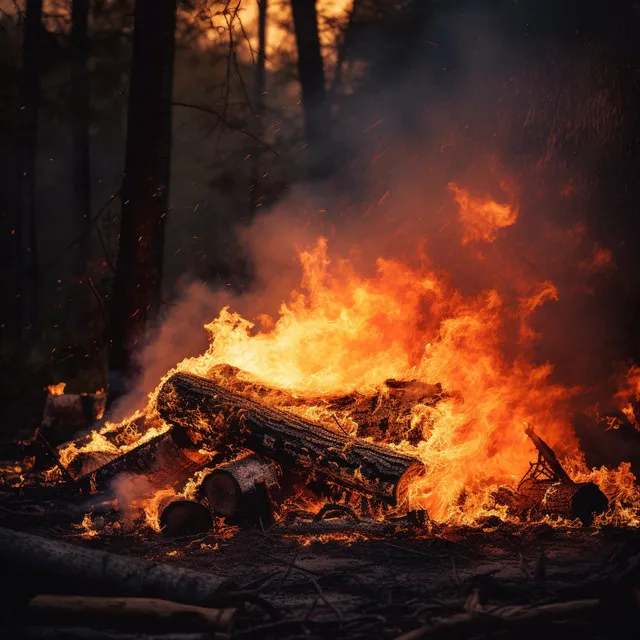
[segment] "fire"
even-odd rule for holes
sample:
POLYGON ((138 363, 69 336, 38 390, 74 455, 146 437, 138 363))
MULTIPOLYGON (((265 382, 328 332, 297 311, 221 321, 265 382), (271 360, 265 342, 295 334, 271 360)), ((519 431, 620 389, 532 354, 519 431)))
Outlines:
POLYGON ((360 276, 346 260, 330 260, 327 241, 321 238, 313 249, 299 253, 303 274, 301 287, 281 309, 269 330, 256 330, 252 323, 226 308, 206 327, 211 335, 211 346, 203 356, 183 361, 177 368, 206 377, 216 365, 227 363, 246 371, 266 386, 288 390, 302 398, 317 399, 312 405, 294 408, 335 429, 335 417, 317 401, 318 396, 383 391, 385 379, 416 379, 428 384, 441 383, 449 397, 433 406, 414 405, 409 427, 420 428, 424 439, 416 448, 405 442, 398 446, 419 456, 428 469, 427 474, 411 488, 413 506, 427 509, 435 520, 471 521, 481 514, 491 489, 500 483, 515 485, 535 455, 520 425, 526 421, 533 423, 542 436, 561 453, 581 462, 581 456, 571 428, 566 402, 575 392, 549 382, 553 366, 529 364, 521 352, 507 359, 502 350, 507 325, 533 312, 541 303, 557 298, 557 290, 547 282, 533 294, 514 301, 492 289, 468 299, 433 272, 416 270, 393 260, 379 260, 374 277, 360 276))
MULTIPOLYGON (((348 410, 329 410, 330 399, 350 394, 389 395, 388 379, 442 386, 442 398, 435 403, 414 403, 408 418, 404 438, 387 444, 421 459, 427 471, 409 489, 410 508, 427 510, 433 521, 455 524, 475 524, 482 516, 508 517, 505 505, 496 505, 495 492, 503 486, 515 488, 537 454, 522 425, 529 423, 554 450, 574 481, 598 483, 613 505, 605 521, 637 523, 638 492, 629 464, 614 470, 588 470, 572 427, 570 402, 580 390, 553 382, 553 364, 531 360, 530 345, 539 337, 529 323, 540 307, 559 301, 561 293, 552 281, 532 282, 507 291, 488 289, 470 295, 454 287, 447 276, 430 267, 414 266, 396 259, 378 258, 374 274, 361 274, 349 260, 331 255, 327 238, 319 237, 315 245, 299 252, 302 276, 299 288, 282 304, 276 317, 260 316, 259 326, 226 306, 205 328, 210 333, 210 346, 202 356, 186 359, 168 372, 149 399, 148 407, 120 424, 107 423, 80 448, 71 443, 60 452, 65 466, 82 451, 122 453, 170 428, 159 417, 154 404, 161 385, 177 371, 215 378, 220 384, 257 383, 274 391, 260 400, 301 415, 332 429, 354 434, 358 426, 348 410), (242 371, 235 380, 221 365, 229 365, 242 371), (147 430, 139 433, 135 420, 145 415, 147 430), (416 445, 409 442, 408 432, 420 434, 416 445)), ((465 188, 449 184, 459 206, 463 246, 476 241, 496 242, 500 230, 517 223, 518 204, 499 204, 489 198, 473 198, 465 188)), ((153 530, 160 530, 159 513, 169 499, 194 499, 199 480, 208 469, 194 476, 181 491, 173 487, 155 488, 131 500, 153 530)), ((640 367, 629 370, 626 384, 617 397, 627 417, 636 424, 632 400, 640 398, 640 367)))
POLYGON ((49 395, 56 396, 64 395, 66 386, 66 382, 61 382, 56 384, 47 386, 47 388, 49 395))
POLYGON ((449 183, 448 187, 453 194, 457 204, 460 208, 459 219, 464 229, 462 240, 463 245, 479 241, 494 242, 498 236, 498 230, 514 225, 517 220, 519 211, 516 204, 500 204, 489 197, 472 197, 467 190, 453 183, 449 183))
POLYGON ((640 367, 633 365, 628 370, 625 375, 623 383, 615 396, 615 400, 617 401, 621 411, 629 422, 637 429, 640 430, 640 425, 636 414, 637 408, 634 404, 640 401, 640 367))

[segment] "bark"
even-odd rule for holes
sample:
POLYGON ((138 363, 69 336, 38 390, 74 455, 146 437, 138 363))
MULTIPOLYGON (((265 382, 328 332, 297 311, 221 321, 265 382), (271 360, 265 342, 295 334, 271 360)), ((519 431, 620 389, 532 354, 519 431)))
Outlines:
POLYGON ((207 606, 216 605, 230 583, 227 579, 220 576, 85 548, 33 535, 0 528, 0 558, 5 575, 20 576, 13 584, 14 595, 29 593, 33 595, 40 593, 65 594, 82 593, 86 595, 113 595, 129 597, 145 597, 165 599, 180 603, 207 606))
POLYGON ((319 477, 389 503, 402 505, 406 502, 408 486, 415 477, 423 472, 424 467, 418 459, 387 447, 335 432, 321 425, 252 400, 203 378, 179 372, 166 381, 158 395, 157 408, 164 419, 187 430, 202 431, 208 428, 203 437, 208 437, 214 447, 226 442, 235 444, 279 463, 282 467, 304 475, 309 479, 319 477))
POLYGON ((311 177, 327 177, 331 172, 333 167, 331 141, 330 112, 325 85, 325 80, 318 28, 318 22, 315 0, 291 0, 294 27, 298 56, 298 74, 301 87, 302 101, 304 112, 305 133, 309 151, 309 170, 311 177))
POLYGON ((176 631, 201 630, 205 629, 227 631, 231 629, 237 610, 232 608, 222 609, 215 609, 175 603, 170 601, 147 598, 100 597, 53 595, 38 595, 29 602, 29 611, 40 621, 66 623, 78 626, 85 624, 96 626, 104 624, 111 628, 115 626, 128 629, 176 631))
POLYGON ((124 381, 136 377, 135 352, 140 346, 149 322, 158 312, 161 301, 165 223, 167 213, 171 147, 171 109, 176 16, 176 0, 137 0, 135 7, 135 26, 128 112, 125 168, 121 196, 122 206, 119 251, 114 284, 110 323, 110 398, 121 392, 124 381))
POLYGON ((220 466, 206 476, 202 483, 201 491, 215 513, 226 518, 232 522, 252 522, 257 525, 261 521, 263 525, 270 524, 273 519, 273 503, 277 498, 282 481, 280 470, 276 464, 254 455, 249 455, 220 466))
POLYGON ((86 0, 73 0, 71 16, 72 21, 71 30, 72 59, 71 66, 72 101, 72 144, 73 200, 74 216, 77 221, 78 229, 82 231, 82 237, 77 246, 76 275, 79 281, 83 281, 86 276, 87 265, 90 251, 90 230, 91 226, 90 207, 91 190, 90 181, 90 152, 89 139, 90 113, 88 59, 89 52, 88 41, 88 21, 90 2, 86 0))
POLYGON ((17 120, 17 167, 16 184, 17 188, 15 242, 16 258, 15 263, 19 276, 15 280, 16 286, 15 295, 17 300, 16 317, 17 335, 26 338, 37 329, 39 288, 36 188, 36 171, 38 128, 38 119, 41 95, 40 77, 41 71, 42 31, 42 0, 26 0, 25 10, 19 110, 17 120))

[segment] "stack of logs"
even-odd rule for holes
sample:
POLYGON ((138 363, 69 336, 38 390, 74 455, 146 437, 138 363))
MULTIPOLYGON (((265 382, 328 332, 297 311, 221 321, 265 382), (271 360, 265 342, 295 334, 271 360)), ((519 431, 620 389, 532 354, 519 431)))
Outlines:
MULTIPOLYGON (((164 383, 157 397, 157 412, 171 428, 127 453, 107 459, 80 460, 66 471, 81 490, 107 490, 110 482, 121 473, 143 475, 153 486, 162 487, 184 480, 203 467, 213 467, 202 479, 196 500, 170 500, 163 507, 160 521, 166 536, 203 532, 212 526, 212 513, 232 524, 271 524, 284 499, 302 486, 334 499, 338 493, 344 504, 373 505, 395 516, 409 513, 408 490, 413 481, 426 471, 423 463, 416 457, 371 439, 393 440, 416 402, 436 404, 443 396, 440 387, 388 380, 386 393, 373 397, 350 396, 324 401, 324 405, 347 412, 359 427, 353 435, 345 432, 336 417, 337 430, 272 406, 274 397, 278 405, 295 408, 303 402, 282 392, 246 382, 238 370, 225 366, 219 368, 207 379, 186 373, 176 373, 164 383), (201 448, 202 444, 222 454, 206 455, 201 448)), ((551 449, 531 428, 527 430, 540 455, 516 489, 496 493, 496 502, 509 505, 510 512, 523 518, 548 514, 581 521, 587 526, 608 507, 606 498, 594 483, 573 483, 551 449)))

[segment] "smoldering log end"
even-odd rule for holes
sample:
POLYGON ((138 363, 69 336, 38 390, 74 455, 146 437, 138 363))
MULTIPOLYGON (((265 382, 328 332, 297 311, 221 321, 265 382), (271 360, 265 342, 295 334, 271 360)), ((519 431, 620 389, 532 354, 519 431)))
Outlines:
POLYGON ((168 538, 173 538, 196 535, 207 532, 213 528, 213 518, 210 510, 205 506, 197 502, 189 500, 178 500, 170 503, 162 512, 160 516, 160 524, 163 535, 168 538))

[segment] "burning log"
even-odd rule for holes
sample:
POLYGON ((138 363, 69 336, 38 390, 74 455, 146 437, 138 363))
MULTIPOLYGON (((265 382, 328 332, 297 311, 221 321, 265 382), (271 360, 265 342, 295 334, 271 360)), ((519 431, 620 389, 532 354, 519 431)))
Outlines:
POLYGON ((90 595, 145 597, 165 599, 181 603, 207 607, 216 603, 230 583, 226 578, 210 574, 85 548, 33 535, 0 528, 0 558, 5 574, 19 576, 21 581, 14 583, 14 595, 19 596, 20 592, 32 595, 37 593, 66 594, 81 592, 90 595))
POLYGON ((229 631, 232 627, 237 610, 233 608, 214 609, 176 603, 171 601, 147 598, 98 597, 79 596, 38 595, 29 602, 29 612, 35 615, 39 622, 66 624, 77 626, 86 625, 92 627, 100 625, 123 627, 129 630, 139 630, 143 631, 158 630, 167 631, 210 630, 229 631))
POLYGON ((520 483, 518 490, 518 498, 515 509, 522 514, 558 516, 570 520, 579 519, 585 527, 593 524, 594 516, 603 513, 608 508, 608 500, 596 484, 592 483, 576 483, 570 480, 557 481, 553 480, 536 480, 529 478, 520 483))
POLYGON ((118 457, 117 454, 101 451, 80 451, 71 461, 65 469, 71 477, 76 480, 88 475, 107 464, 118 457))
POLYGON ((433 406, 445 397, 440 384, 432 385, 415 380, 401 380, 389 379, 385 381, 385 388, 372 395, 366 395, 355 392, 347 395, 299 398, 281 389, 266 386, 254 380, 248 380, 241 370, 228 364, 214 366, 207 376, 222 386, 259 402, 270 402, 282 407, 304 406, 305 404, 322 405, 338 414, 348 410, 350 419, 357 424, 357 436, 397 444, 406 439, 415 446, 424 437, 420 427, 409 428, 412 410, 416 404, 433 406))
POLYGON ((591 526, 595 516, 604 513, 608 507, 608 499, 595 483, 577 483, 572 480, 561 465, 551 447, 527 425, 525 432, 532 440, 538 451, 538 460, 531 467, 519 483, 516 494, 511 496, 508 501, 512 510, 522 516, 532 515, 536 516, 553 515, 572 520, 578 519, 586 526, 591 526))
POLYGON ((187 477, 210 461, 209 457, 201 453, 183 429, 174 427, 143 444, 111 460, 76 480, 81 485, 103 491, 110 481, 118 475, 124 472, 143 475, 154 486, 163 486, 187 477))
POLYGON ((248 522, 270 524, 273 520, 273 505, 280 488, 281 474, 277 464, 254 455, 248 455, 220 466, 206 476, 201 485, 201 491, 216 514, 224 517, 231 522, 248 522))
POLYGON ((177 373, 170 377, 161 388, 158 396, 157 407, 161 416, 172 424, 197 431, 208 429, 207 436, 217 445, 227 441, 276 461, 284 467, 289 467, 309 477, 319 476, 343 486, 395 505, 405 504, 410 482, 425 470, 418 459, 383 446, 338 433, 316 423, 247 398, 207 379, 184 373, 177 373))
POLYGON ((204 505, 196 501, 174 498, 169 501, 160 507, 160 517, 159 521, 163 535, 168 538, 172 538, 197 535, 209 531, 213 526, 213 519, 210 510, 204 505))

